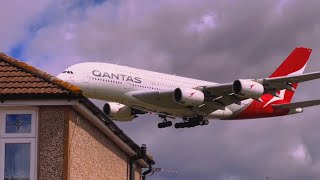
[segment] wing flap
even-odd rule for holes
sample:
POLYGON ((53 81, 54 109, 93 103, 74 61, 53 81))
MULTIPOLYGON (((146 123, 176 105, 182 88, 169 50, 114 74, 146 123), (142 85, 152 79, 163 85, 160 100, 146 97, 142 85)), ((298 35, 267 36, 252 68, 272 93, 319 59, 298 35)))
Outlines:
POLYGON ((215 95, 216 96, 227 95, 233 93, 232 91, 232 87, 233 83, 226 83, 222 84, 219 84, 203 86, 201 87, 203 91, 208 92, 211 94, 215 95))
POLYGON ((316 100, 312 100, 308 101, 297 102, 284 104, 277 104, 271 105, 275 108, 284 109, 287 109, 302 108, 309 107, 319 105, 320 105, 320 99, 316 100))

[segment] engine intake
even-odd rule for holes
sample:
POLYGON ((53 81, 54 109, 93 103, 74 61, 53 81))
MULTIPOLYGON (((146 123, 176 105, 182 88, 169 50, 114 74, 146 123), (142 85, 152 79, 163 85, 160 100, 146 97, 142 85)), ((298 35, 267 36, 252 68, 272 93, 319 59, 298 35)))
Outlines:
POLYGON ((232 89, 234 94, 235 94, 238 96, 248 98, 259 99, 262 94, 263 96, 264 90, 264 89, 263 85, 257 82, 250 80, 240 79, 235 81, 234 81, 232 89))
POLYGON ((119 103, 113 102, 109 102, 105 104, 103 108, 103 112, 109 116, 112 117, 113 120, 122 121, 132 121, 135 117, 132 113, 132 112, 131 108, 125 105, 119 103))
POLYGON ((203 104, 205 98, 203 93, 201 91, 193 89, 177 88, 176 88, 173 95, 174 97, 174 101, 179 104, 186 106, 198 106, 202 104, 203 104))

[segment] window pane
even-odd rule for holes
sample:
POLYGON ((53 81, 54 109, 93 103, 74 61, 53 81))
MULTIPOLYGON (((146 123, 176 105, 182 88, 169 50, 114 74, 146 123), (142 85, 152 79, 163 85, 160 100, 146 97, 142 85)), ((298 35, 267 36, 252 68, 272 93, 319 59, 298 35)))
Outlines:
POLYGON ((28 143, 6 143, 5 146, 5 180, 29 180, 30 178, 30 144, 28 143))
POLYGON ((6 125, 5 132, 8 133, 31 133, 31 114, 7 114, 6 117, 6 125))

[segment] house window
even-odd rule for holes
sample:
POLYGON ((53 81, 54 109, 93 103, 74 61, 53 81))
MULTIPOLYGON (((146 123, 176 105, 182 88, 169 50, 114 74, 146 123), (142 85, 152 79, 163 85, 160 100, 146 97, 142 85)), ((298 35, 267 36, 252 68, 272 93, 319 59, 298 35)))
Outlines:
POLYGON ((32 115, 30 114, 7 114, 6 116, 5 129, 5 133, 31 133, 31 121, 32 115))
POLYGON ((0 110, 0 152, 0 179, 9 180, 31 180, 36 179, 36 137, 37 117, 37 113, 36 109, 26 110, 0 110))
POLYGON ((28 143, 6 143, 5 146, 5 157, 4 162, 5 160, 4 167, 4 179, 30 179, 30 144, 28 143))

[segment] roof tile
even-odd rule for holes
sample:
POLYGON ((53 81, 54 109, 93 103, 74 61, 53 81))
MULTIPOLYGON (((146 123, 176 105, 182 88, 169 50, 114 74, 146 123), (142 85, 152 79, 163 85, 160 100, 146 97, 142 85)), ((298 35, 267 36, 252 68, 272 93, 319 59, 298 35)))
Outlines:
MULTIPOLYGON (((18 71, 15 72, 11 71, 0 71, 0 78, 1 77, 13 77, 17 76, 22 77, 31 76, 33 75, 24 72, 18 71)), ((2 67, 0 66, 0 70, 4 67, 2 67)))
POLYGON ((33 67, 29 65, 14 59, 0 52, 0 97, 6 97, 6 95, 11 95, 11 97, 17 95, 24 95, 28 96, 32 95, 36 96, 43 95, 63 95, 63 96, 72 94, 76 96, 81 94, 81 89, 66 82, 62 81, 55 77, 33 67))

